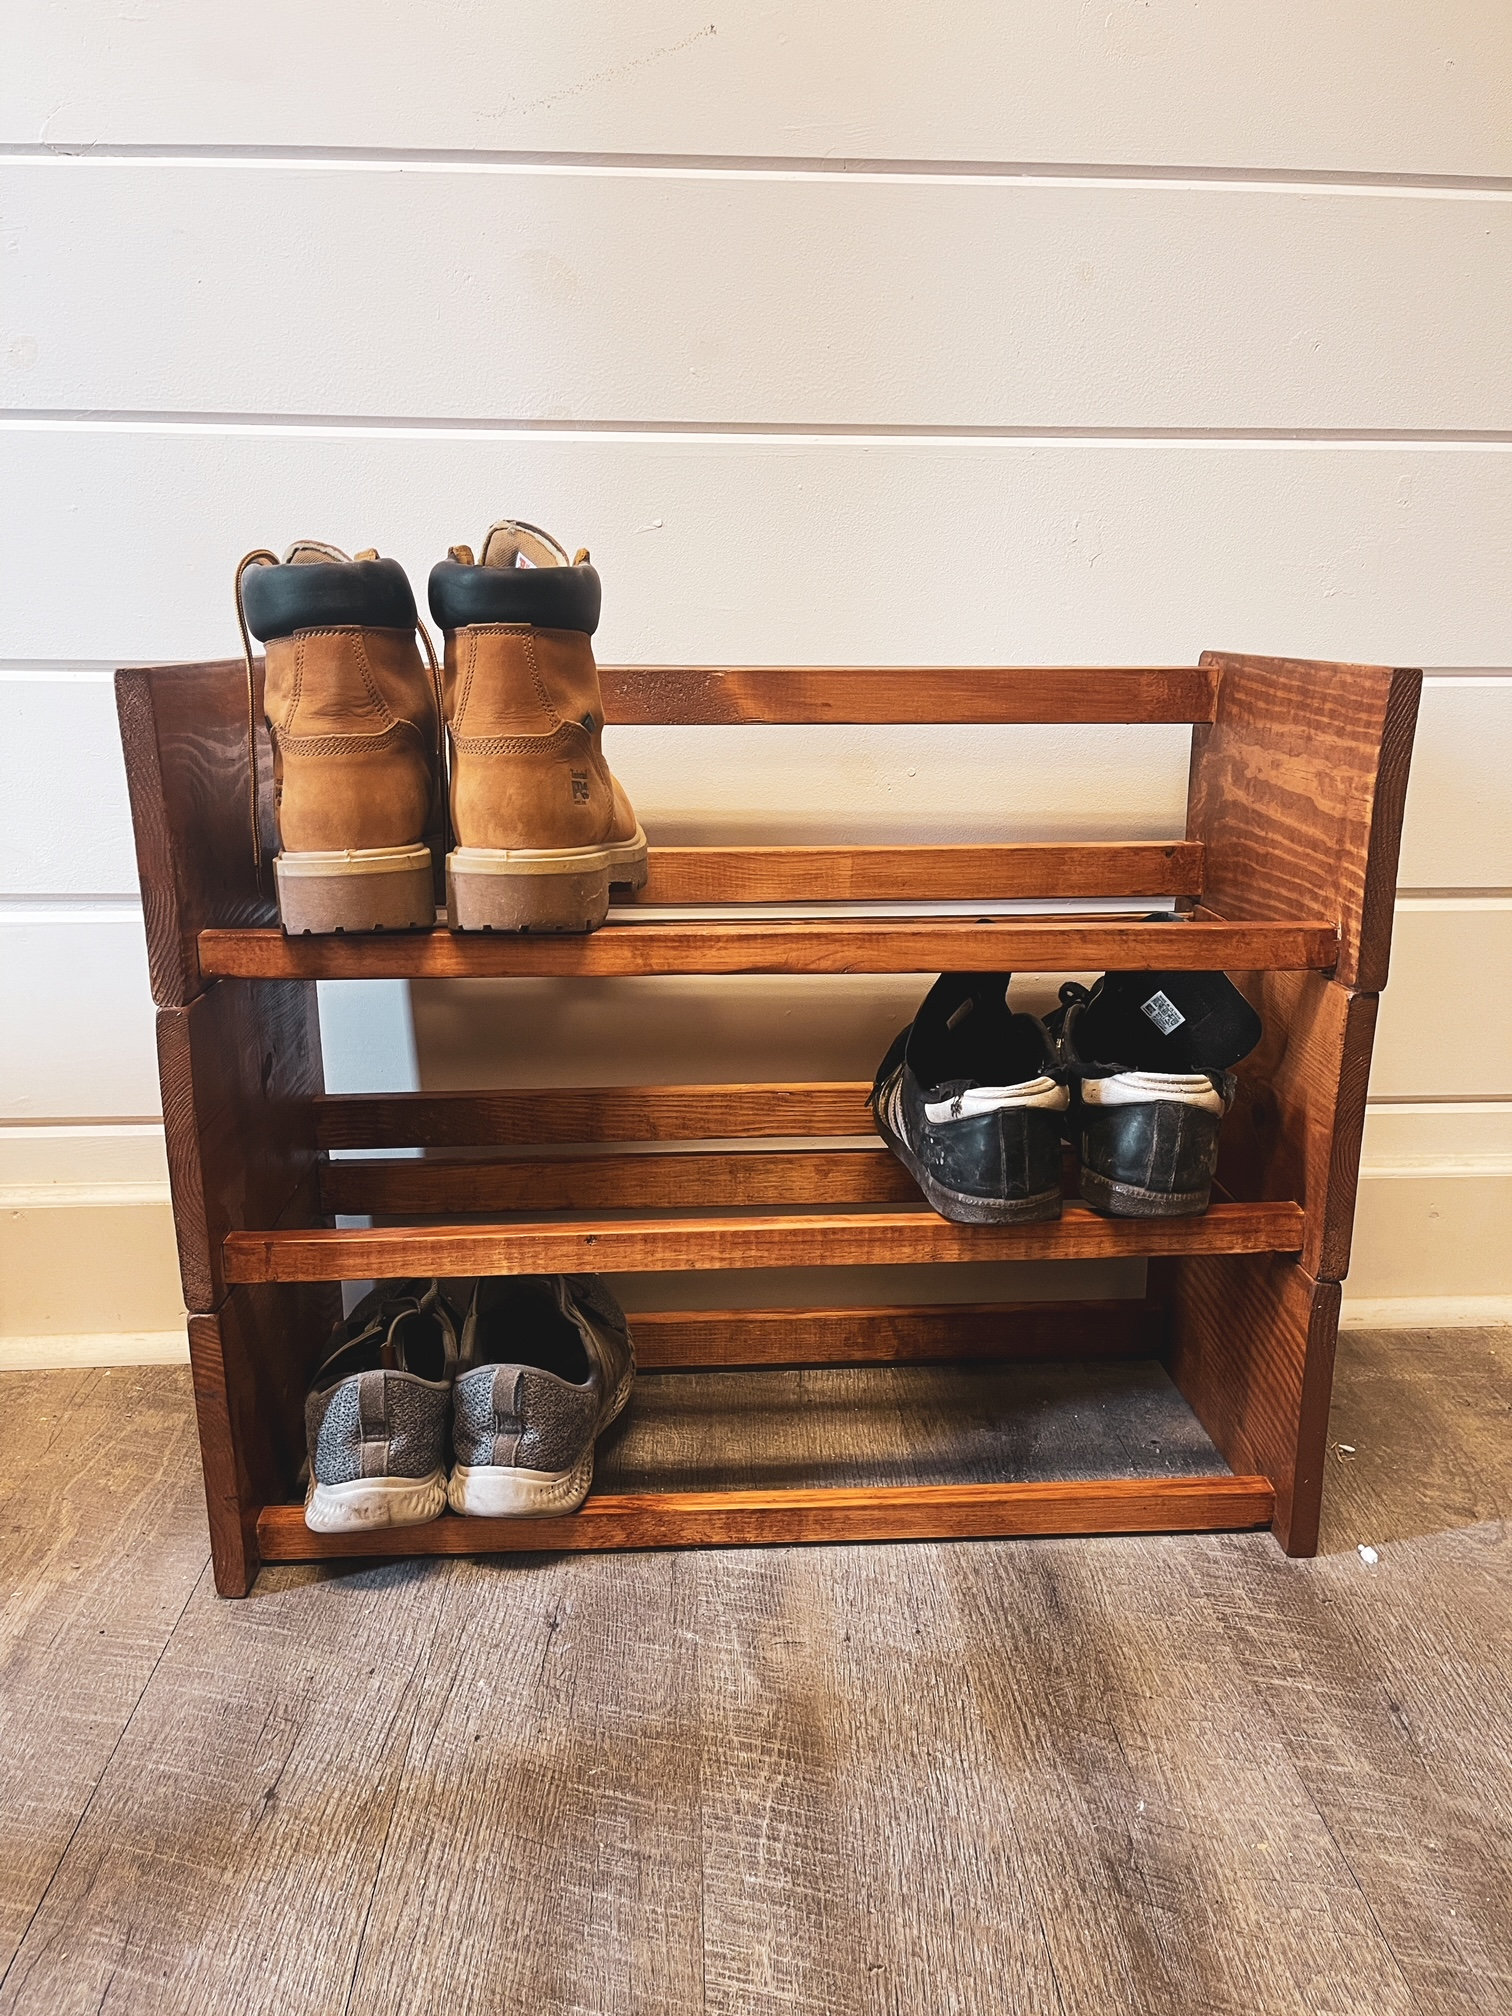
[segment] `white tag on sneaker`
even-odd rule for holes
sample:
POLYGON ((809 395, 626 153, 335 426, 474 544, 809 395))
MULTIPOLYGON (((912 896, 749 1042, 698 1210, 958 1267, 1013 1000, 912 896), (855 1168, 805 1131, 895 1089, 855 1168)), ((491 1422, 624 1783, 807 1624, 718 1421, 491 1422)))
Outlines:
POLYGON ((1187 1020, 1163 991, 1158 991, 1141 1005, 1141 1010, 1163 1034, 1170 1035, 1187 1020))

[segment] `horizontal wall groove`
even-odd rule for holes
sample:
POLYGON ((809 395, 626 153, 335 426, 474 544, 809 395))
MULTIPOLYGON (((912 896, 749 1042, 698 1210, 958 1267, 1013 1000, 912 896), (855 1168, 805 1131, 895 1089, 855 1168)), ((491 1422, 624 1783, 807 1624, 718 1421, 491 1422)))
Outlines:
POLYGON ((1027 183, 1159 188, 1403 194, 1413 196, 1505 199, 1512 195, 1512 177, 1424 174, 1399 171, 1080 162, 902 159, 820 156, 625 153, 534 150, 436 149, 129 143, 38 143, 13 143, 0 147, 0 161, 85 167, 100 164, 152 167, 310 167, 349 172, 415 171, 448 173, 633 175, 662 178, 678 176, 752 180, 1027 183))
POLYGON ((1198 444, 1217 447, 1502 450, 1512 447, 1512 429, 1458 430, 1413 429, 1136 427, 1047 425, 955 426, 928 423, 906 424, 664 420, 573 420, 506 417, 468 419, 384 416, 10 408, 0 414, 0 431, 298 436, 391 436, 405 438, 506 439, 530 437, 555 441, 636 439, 662 442, 763 440, 782 447, 827 443, 1014 446, 1043 445, 1198 444))

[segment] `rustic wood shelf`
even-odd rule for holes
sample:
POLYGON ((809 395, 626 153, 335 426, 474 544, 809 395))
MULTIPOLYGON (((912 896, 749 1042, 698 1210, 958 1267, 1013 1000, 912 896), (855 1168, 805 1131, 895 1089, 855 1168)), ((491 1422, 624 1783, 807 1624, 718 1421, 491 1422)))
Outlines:
POLYGON ((476 1519, 446 1515, 423 1526, 382 1533, 316 1535, 305 1526, 301 1505, 271 1505, 262 1510, 257 1529, 261 1556, 269 1561, 309 1561, 338 1556, 401 1557, 489 1553, 773 1545, 1252 1529, 1270 1524, 1276 1496, 1268 1479, 1258 1476, 1221 1475, 1197 1478, 1083 1480, 967 1485, 834 1487, 806 1490, 591 1495, 577 1514, 556 1518, 476 1519))
POLYGON ((790 1266, 931 1264, 1017 1260, 1082 1260, 1177 1255, 1300 1252, 1305 1215, 1292 1200, 1254 1203, 1216 1203, 1201 1217, 1144 1220, 1108 1218, 1070 1202, 1058 1221, 999 1228, 951 1224, 920 1203, 914 1209, 763 1215, 542 1220, 511 1224, 440 1224, 355 1230, 304 1229, 231 1233, 225 1240, 225 1274, 230 1283, 307 1282, 394 1278, 421 1272, 453 1277, 478 1274, 673 1271, 790 1266))
POLYGON ((1338 957, 1338 931, 1332 923, 1314 920, 1238 923, 1214 920, 1158 922, 1090 917, 1074 919, 894 919, 715 923, 612 920, 590 936, 460 933, 442 929, 360 937, 286 937, 280 929, 208 929, 199 934, 199 971, 209 978, 278 979, 464 978, 521 976, 598 977, 675 974, 931 972, 956 969, 1026 971, 1148 970, 1330 970, 1338 957))
POLYGON ((122 671, 117 682, 158 1024, 160 1073, 217 1587, 244 1594, 263 1560, 1270 1527, 1293 1554, 1315 1548, 1334 1338, 1349 1247, 1376 999, 1386 977, 1398 842, 1420 677, 1413 671, 1207 654, 1197 666, 1142 668, 604 668, 606 714, 619 727, 795 723, 1187 723, 1193 728, 1186 832, 1178 839, 987 845, 652 847, 648 884, 591 937, 408 934, 288 939, 279 931, 266 862, 276 846, 270 761, 260 761, 262 872, 249 843, 244 670, 239 662, 122 671), (340 1307, 337 1282, 419 1272, 658 1271, 1144 1257, 1147 1291, 1130 1300, 674 1311, 633 1316, 641 1366, 697 1375, 724 1368, 1158 1359, 1218 1475, 1105 1475, 1083 1456, 1076 1476, 770 1490, 596 1490, 580 1513, 554 1520, 459 1521, 360 1536, 311 1535, 297 1503, 305 1389, 340 1307), (1069 1196, 1060 1221, 1003 1229, 953 1226, 926 1209, 900 1166, 874 1145, 864 1083, 636 1086, 328 1095, 322 1082, 316 979, 773 973, 1229 969, 1254 1001, 1266 1029, 1224 1128, 1218 1202, 1201 1218, 1147 1221, 1100 1218, 1069 1196), (902 904, 1033 904, 1046 914, 752 916, 736 908, 902 904), (336 1228, 336 1215, 407 1221, 336 1228))

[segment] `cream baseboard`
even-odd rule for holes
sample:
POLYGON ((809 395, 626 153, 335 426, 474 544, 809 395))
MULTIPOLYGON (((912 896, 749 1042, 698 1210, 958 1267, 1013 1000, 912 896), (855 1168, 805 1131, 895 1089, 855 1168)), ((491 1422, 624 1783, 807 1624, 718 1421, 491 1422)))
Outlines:
POLYGON ((1384 1329, 1492 1328, 1512 1326, 1512 1296, 1443 1296, 1420 1297, 1346 1298, 1341 1313, 1341 1328, 1349 1330, 1384 1329))
MULTIPOLYGON (((0 1192, 0 1370, 184 1362, 186 1350, 173 1230, 157 1129, 15 1130, 0 1192), (106 1172, 106 1180, 79 1181, 86 1165, 106 1172)), ((1407 1159, 1410 1147, 1443 1151, 1429 1129, 1453 1125, 1458 1140, 1470 1124, 1505 1129, 1507 1114, 1388 1113, 1371 1119, 1376 1164, 1363 1170, 1353 1264, 1345 1292, 1343 1322, 1348 1328, 1412 1328, 1512 1325, 1512 1162, 1500 1137, 1475 1142, 1481 1153, 1437 1162, 1407 1159)), ((1047 1297, 1139 1293, 1137 1281, 1098 1268, 981 1269, 981 1280, 940 1282, 924 1270, 848 1270, 845 1291, 878 1301, 948 1299, 955 1295, 1047 1297)), ((737 1281, 701 1279, 627 1281, 628 1304, 693 1300, 824 1299, 834 1279, 765 1276, 737 1281)))
POLYGON ((46 1369, 77 1369, 189 1363, 186 1333, 182 1328, 161 1332, 116 1332, 23 1336, 0 1334, 0 1372, 46 1369))

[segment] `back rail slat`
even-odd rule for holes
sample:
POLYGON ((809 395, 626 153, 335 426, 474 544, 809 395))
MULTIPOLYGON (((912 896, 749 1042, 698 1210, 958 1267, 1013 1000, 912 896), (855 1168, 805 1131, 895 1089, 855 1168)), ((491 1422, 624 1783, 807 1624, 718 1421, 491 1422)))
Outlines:
POLYGON ((901 724, 1089 724, 1204 723, 1213 720, 1215 676, 1207 667, 755 667, 605 666, 600 668, 607 720, 618 725, 901 724))
POLYGON ((1036 843, 1009 845, 652 847, 647 884, 634 900, 642 904, 765 903, 1119 898, 1199 895, 1204 885, 1201 844, 1186 842, 1117 842, 1113 843, 1036 843))
POLYGON ((504 1146, 560 1146, 617 1141, 711 1141, 757 1137, 871 1136, 873 1129, 866 1082, 822 1081, 757 1084, 705 1084, 326 1095, 315 1101, 317 1140, 324 1149, 454 1148, 504 1146))

